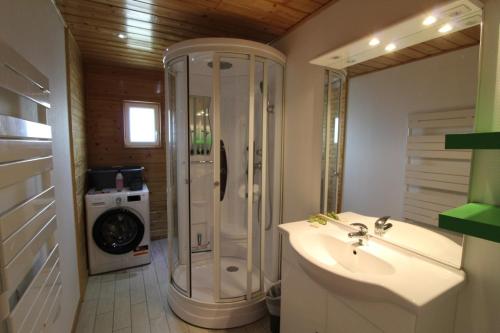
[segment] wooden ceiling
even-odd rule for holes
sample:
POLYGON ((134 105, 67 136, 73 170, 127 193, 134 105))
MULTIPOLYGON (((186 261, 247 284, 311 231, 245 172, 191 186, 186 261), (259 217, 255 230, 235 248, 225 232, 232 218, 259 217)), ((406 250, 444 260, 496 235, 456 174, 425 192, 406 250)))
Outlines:
POLYGON ((204 37, 227 37, 242 38, 267 43, 285 34, 288 30, 311 14, 327 4, 338 0, 55 0, 57 5, 80 48, 85 61, 108 62, 137 67, 161 68, 162 51, 173 43, 188 39, 204 37), (120 39, 118 34, 124 34, 126 38, 120 39))
POLYGON ((406 48, 392 52, 376 58, 348 67, 347 69, 349 77, 353 77, 411 62, 444 53, 479 44, 480 38, 480 26, 478 25, 459 31, 406 48))

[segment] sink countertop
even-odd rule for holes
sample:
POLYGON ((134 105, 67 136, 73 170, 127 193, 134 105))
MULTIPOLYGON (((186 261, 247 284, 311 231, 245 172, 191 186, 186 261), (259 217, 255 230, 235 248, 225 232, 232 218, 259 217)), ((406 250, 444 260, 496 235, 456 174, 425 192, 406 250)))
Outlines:
POLYGON ((409 310, 415 312, 438 297, 461 286, 465 280, 465 272, 434 261, 372 237, 364 246, 354 246, 358 239, 347 237, 348 232, 356 229, 334 222, 330 222, 325 225, 313 224, 306 221, 299 222, 287 223, 279 226, 280 231, 289 237, 291 247, 298 256, 300 266, 315 280, 333 292, 350 296, 378 301, 385 301, 400 305, 409 310), (347 248, 357 251, 357 255, 345 253, 347 248))

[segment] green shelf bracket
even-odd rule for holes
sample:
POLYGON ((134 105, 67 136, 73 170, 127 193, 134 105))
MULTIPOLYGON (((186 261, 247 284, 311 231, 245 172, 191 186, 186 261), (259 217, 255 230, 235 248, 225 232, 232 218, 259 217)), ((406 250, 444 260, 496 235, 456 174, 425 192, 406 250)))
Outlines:
POLYGON ((500 132, 484 132, 482 133, 456 134, 447 134, 445 140, 445 149, 500 149, 500 132))
POLYGON ((465 234, 500 243, 500 206, 477 203, 470 203, 465 205, 449 210, 439 214, 439 227, 445 229, 465 234))

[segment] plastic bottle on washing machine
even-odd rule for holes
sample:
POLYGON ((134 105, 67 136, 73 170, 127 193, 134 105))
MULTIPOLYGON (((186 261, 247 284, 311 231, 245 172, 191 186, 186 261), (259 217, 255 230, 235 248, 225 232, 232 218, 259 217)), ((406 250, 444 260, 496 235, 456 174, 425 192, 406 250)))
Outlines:
POLYGON ((121 172, 118 172, 115 179, 115 186, 118 192, 121 192, 123 189, 124 185, 123 176, 121 172))

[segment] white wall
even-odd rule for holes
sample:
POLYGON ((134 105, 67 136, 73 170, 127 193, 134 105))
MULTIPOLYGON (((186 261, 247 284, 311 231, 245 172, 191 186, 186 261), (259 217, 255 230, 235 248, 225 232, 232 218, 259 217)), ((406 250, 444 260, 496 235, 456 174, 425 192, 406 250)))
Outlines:
POLYGON ((79 282, 78 278, 73 207, 70 163, 66 76, 64 27, 56 12, 54 7, 50 0, 0 0, 0 37, 41 71, 50 80, 51 100, 52 108, 49 112, 49 123, 53 126, 54 172, 54 182, 56 189, 58 236, 60 243, 60 247, 62 283, 62 307, 56 326, 56 332, 70 332, 79 297, 79 282))
POLYGON ((408 114, 415 112, 433 111, 466 108, 473 108, 477 89, 478 51, 480 49, 476 46, 354 78, 349 80, 348 91, 343 200, 342 211, 351 211, 372 216, 390 215, 396 218, 403 217, 405 182, 406 145, 408 122, 408 114))
POLYGON ((444 0, 379 0, 375 1, 357 0, 341 0, 328 7, 277 41, 273 45, 287 55, 287 63, 285 89, 285 118, 284 189, 284 221, 288 222, 304 218, 319 211, 320 204, 321 152, 321 125, 323 106, 323 87, 324 71, 321 67, 308 64, 311 59, 334 48, 343 45, 430 8, 444 0))

